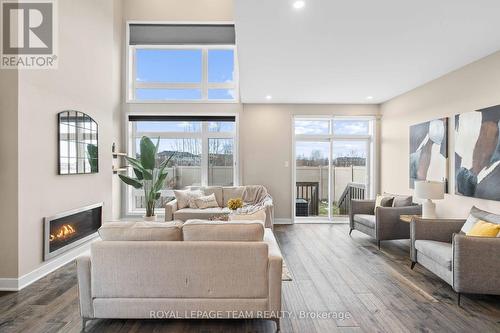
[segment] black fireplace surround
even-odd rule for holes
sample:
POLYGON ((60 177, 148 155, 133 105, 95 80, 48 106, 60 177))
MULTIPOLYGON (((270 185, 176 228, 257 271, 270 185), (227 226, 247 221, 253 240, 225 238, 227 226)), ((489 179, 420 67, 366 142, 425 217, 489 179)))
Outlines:
POLYGON ((62 213, 49 217, 44 218, 44 260, 50 259, 77 246, 97 236, 97 231, 102 223, 102 203, 99 203, 78 209, 62 213))

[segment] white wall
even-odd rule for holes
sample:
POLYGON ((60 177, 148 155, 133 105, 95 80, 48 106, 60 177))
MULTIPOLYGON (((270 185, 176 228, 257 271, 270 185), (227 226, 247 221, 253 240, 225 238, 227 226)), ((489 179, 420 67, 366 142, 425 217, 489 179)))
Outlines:
POLYGON ((59 68, 55 70, 25 70, 19 72, 19 175, 19 233, 19 276, 24 275, 46 264, 43 260, 43 217, 98 202, 104 202, 104 218, 110 218, 112 211, 111 191, 112 185, 111 160, 111 145, 113 141, 113 113, 116 107, 114 95, 113 62, 114 47, 113 38, 114 19, 113 14, 114 5, 113 0, 65 0, 58 2, 59 12, 59 68), (67 109, 74 109, 87 113, 97 121, 99 128, 99 173, 86 175, 57 176, 57 113, 67 109))
POLYGON ((381 184, 382 190, 392 193, 413 193, 409 188, 409 126, 415 124, 442 117, 451 117, 449 123, 449 184, 450 194, 446 195, 444 200, 436 202, 438 216, 459 218, 466 217, 472 205, 495 212, 500 212, 500 202, 472 198, 454 195, 454 138, 453 134, 454 122, 454 115, 500 104, 500 51, 490 56, 462 68, 385 103, 381 107, 383 115, 381 134, 381 184))
POLYGON ((0 273, 0 278, 16 278, 18 275, 18 211, 19 206, 18 177, 18 169, 19 165, 18 152, 18 71, 13 69, 5 70, 0 70, 0 157, 2 168, 0 175, 0 252, 1 256, 0 273))

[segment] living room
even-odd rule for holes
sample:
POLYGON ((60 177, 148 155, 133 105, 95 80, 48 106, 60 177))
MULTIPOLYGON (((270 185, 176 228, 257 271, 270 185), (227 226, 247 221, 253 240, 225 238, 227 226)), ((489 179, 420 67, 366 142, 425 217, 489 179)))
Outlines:
POLYGON ((492 0, 400 3, 394 0, 354 2, 307 0, 252 1, 234 0, 71 0, 13 1, 1 1, 2 57, 0 64, 0 152, 3 164, 0 210, 0 332, 144 331, 263 332, 411 331, 500 332, 500 194, 499 190, 500 48, 498 13, 500 4, 492 0))

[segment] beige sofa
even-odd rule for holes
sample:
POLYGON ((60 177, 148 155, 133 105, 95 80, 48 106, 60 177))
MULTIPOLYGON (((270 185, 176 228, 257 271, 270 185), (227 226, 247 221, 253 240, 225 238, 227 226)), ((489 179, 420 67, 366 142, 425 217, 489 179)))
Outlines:
POLYGON ((105 224, 99 231, 102 240, 92 243, 90 255, 77 258, 78 283, 81 314, 84 328, 86 320, 98 318, 202 318, 208 315, 212 318, 261 318, 275 321, 279 331, 279 319, 281 307, 282 256, 272 230, 264 227, 261 221, 215 222, 194 220, 184 223, 130 223, 118 222, 105 224))
MULTIPOLYGON (((228 201, 233 198, 240 198, 244 196, 244 193, 247 186, 225 187, 215 186, 211 187, 200 188, 207 195, 214 193, 219 207, 202 209, 192 208, 185 208, 179 209, 176 199, 166 204, 165 209, 165 221, 171 221, 175 220, 186 221, 192 219, 209 219, 215 216, 231 213, 227 207, 228 201)), ((272 228, 274 219, 274 208, 272 199, 269 195, 263 204, 265 209, 266 215, 265 228, 272 228)), ((248 202, 245 204, 254 204, 254 202, 248 202)), ((261 184, 260 186, 265 190, 265 189, 261 184)), ((252 187, 256 187, 253 184, 252 187)))

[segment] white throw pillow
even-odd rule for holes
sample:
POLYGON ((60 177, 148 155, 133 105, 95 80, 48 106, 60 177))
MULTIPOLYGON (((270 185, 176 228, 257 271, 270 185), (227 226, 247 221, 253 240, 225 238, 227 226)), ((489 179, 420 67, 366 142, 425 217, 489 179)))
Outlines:
POLYGON ((191 199, 191 202, 194 202, 196 208, 202 209, 211 208, 215 208, 219 207, 214 193, 213 193, 209 195, 191 199))
POLYGON ((264 222, 266 221, 266 214, 264 209, 262 209, 250 214, 231 214, 229 215, 229 219, 230 221, 239 220, 243 220, 254 221, 256 220, 264 222))
POLYGON ((469 215, 461 229, 462 232, 466 234, 469 232, 474 225, 479 219, 471 214, 469 214, 469 215))
MULTIPOLYGON (((177 202, 178 209, 182 209, 185 208, 190 207, 190 202, 191 199, 198 198, 204 195, 202 191, 200 190, 190 191, 192 190, 174 190, 174 194, 176 198, 177 202)), ((196 207, 191 207, 192 208, 198 208, 196 207)))

